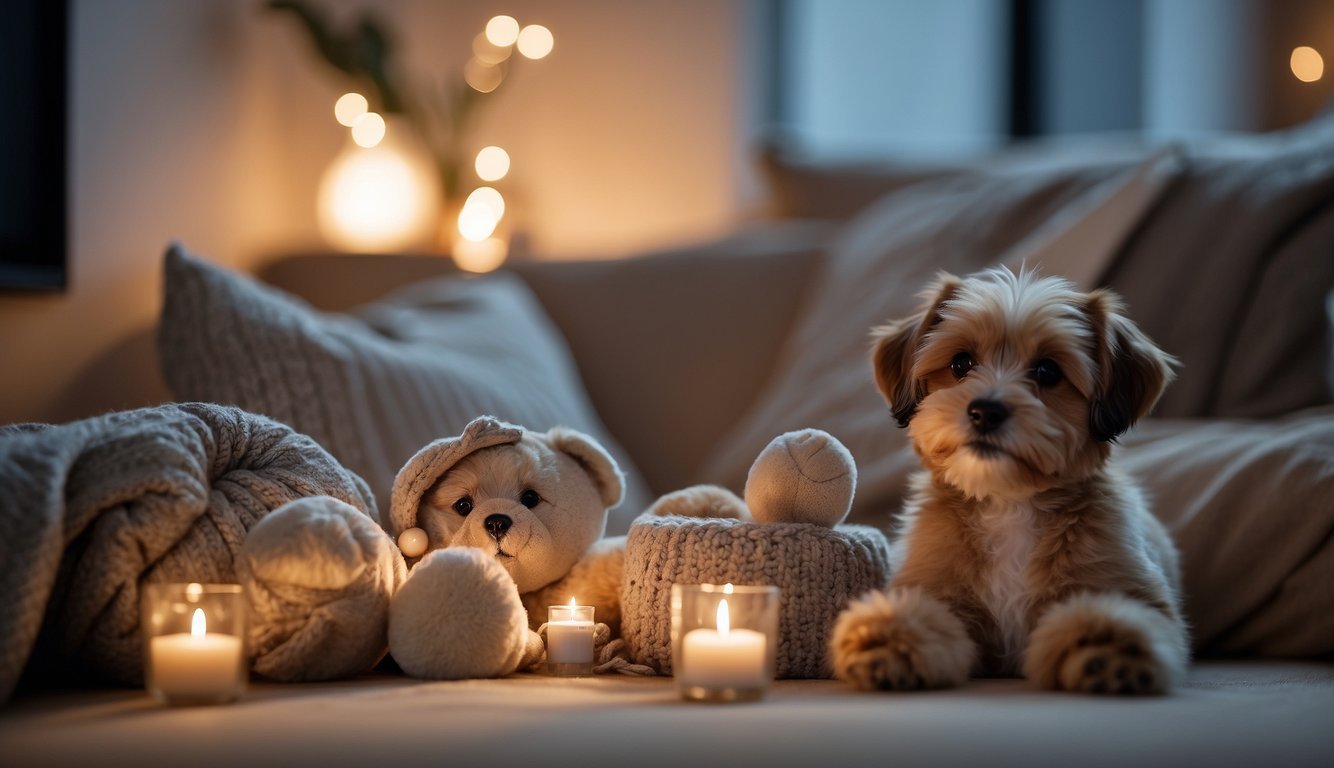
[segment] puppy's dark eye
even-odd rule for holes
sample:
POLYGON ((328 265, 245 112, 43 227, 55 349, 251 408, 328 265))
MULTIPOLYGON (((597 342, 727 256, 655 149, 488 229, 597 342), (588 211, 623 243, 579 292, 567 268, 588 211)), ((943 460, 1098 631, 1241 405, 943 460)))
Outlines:
POLYGON ((954 356, 951 362, 951 371, 956 380, 961 379, 976 365, 975 361, 972 355, 967 352, 960 352, 954 356))
POLYGON ((535 491, 531 489, 525 489, 519 496, 520 503, 525 507, 530 509, 536 507, 541 501, 540 495, 535 491))
POLYGON ((1031 372, 1033 378, 1040 388, 1049 388, 1056 385, 1062 380, 1063 374, 1059 366, 1053 361, 1049 359, 1042 359, 1035 364, 1031 372))
POLYGON ((456 501, 452 506, 455 511, 462 516, 467 516, 473 509, 473 501, 470 496, 464 496, 456 501))

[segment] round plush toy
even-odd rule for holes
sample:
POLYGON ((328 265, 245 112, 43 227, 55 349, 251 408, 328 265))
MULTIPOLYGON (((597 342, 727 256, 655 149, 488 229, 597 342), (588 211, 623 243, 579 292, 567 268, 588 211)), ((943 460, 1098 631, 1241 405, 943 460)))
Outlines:
POLYGON ((692 486, 663 496, 650 507, 649 514, 660 516, 735 518, 765 523, 808 523, 831 528, 844 520, 850 511, 855 491, 857 473, 854 458, 836 438, 819 429, 803 429, 782 434, 771 441, 751 465, 744 491, 744 501, 727 489, 714 485, 692 486))
POLYGON ((540 434, 486 416, 471 421, 460 436, 440 439, 421 449, 398 473, 384 529, 347 505, 325 498, 304 499, 274 511, 245 539, 237 569, 252 604, 251 643, 255 670, 280 681, 343 678, 372 668, 388 650, 404 672, 417 677, 441 679, 500 676, 540 660, 544 645, 533 629, 545 615, 545 605, 575 598, 598 607, 599 621, 617 621, 623 546, 601 542, 608 510, 621 500, 624 479, 613 459, 588 435, 560 427, 540 434))

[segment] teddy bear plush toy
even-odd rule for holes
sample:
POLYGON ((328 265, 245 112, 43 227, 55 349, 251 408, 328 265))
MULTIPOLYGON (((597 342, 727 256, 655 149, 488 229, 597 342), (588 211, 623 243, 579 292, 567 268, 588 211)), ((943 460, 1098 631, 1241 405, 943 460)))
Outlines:
POLYGON ((380 661, 387 648, 399 666, 411 676, 433 679, 489 677, 511 673, 541 659, 544 647, 527 616, 544 617, 546 601, 567 602, 571 596, 597 607, 601 621, 615 623, 622 553, 615 540, 601 541, 608 510, 622 499, 623 475, 609 454, 589 436, 561 427, 539 434, 486 416, 471 421, 460 436, 437 440, 422 449, 398 472, 384 528, 351 506, 325 496, 302 499, 275 510, 252 529, 241 549, 237 570, 251 602, 253 670, 267 677, 287 681, 334 679, 364 672, 380 661))
MULTIPOLYGON (((611 456, 588 435, 559 427, 541 434, 486 416, 471 421, 460 436, 437 440, 422 449, 398 472, 384 528, 356 509, 326 496, 302 499, 275 510, 253 528, 242 546, 237 568, 252 605, 251 649, 254 671, 272 679, 294 681, 333 679, 369 671, 388 651, 405 673, 430 680, 504 676, 542 659, 544 644, 536 632, 548 605, 577 601, 596 606, 600 639, 615 636, 620 620, 625 537, 603 538, 608 510, 621 501, 624 477, 611 456)), ((855 464, 840 443, 816 429, 776 437, 754 463, 745 488, 746 502, 719 486, 696 486, 661 497, 648 514, 756 519, 762 522, 810 522, 831 526, 846 516, 855 484, 855 464)))

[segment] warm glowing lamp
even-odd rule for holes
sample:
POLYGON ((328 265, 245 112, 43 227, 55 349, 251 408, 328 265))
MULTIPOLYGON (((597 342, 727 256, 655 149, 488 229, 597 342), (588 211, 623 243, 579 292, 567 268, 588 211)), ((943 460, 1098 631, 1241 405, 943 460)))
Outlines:
POLYGON ((498 88, 504 78, 504 71, 498 66, 494 66, 474 57, 469 59, 464 68, 464 78, 468 85, 478 92, 489 93, 498 88))
POLYGON ((335 104, 334 111, 337 121, 344 126, 352 127, 358 119, 367 113, 369 107, 367 99, 361 94, 354 92, 349 92, 340 97, 335 104))
POLYGON ((490 238, 499 223, 499 219, 490 208, 480 205, 474 205, 465 204, 458 217, 458 229, 461 236, 467 241, 480 242, 490 238))
POLYGON ((322 232, 329 241, 346 251, 383 252, 413 247, 427 241, 434 228, 440 203, 438 183, 428 156, 408 143, 404 131, 396 130, 386 134, 383 141, 370 148, 349 144, 327 169, 320 183, 317 205, 318 220, 322 232))
POLYGON ((500 192, 491 187, 482 186, 476 189, 471 193, 465 202, 464 208, 479 206, 491 211, 496 220, 502 218, 505 212, 505 201, 500 192))
POLYGON ((485 28, 485 35, 488 41, 499 47, 507 47, 513 45, 520 35, 520 27, 516 19, 507 15, 498 15, 489 20, 485 28))
POLYGON ((510 158, 508 154, 503 148, 496 146, 487 146, 480 150, 476 156, 474 166, 478 177, 485 181, 496 181, 505 177, 510 167, 510 158))
POLYGON ((457 264, 463 269, 474 272, 492 271, 506 259, 508 249, 504 239, 496 235, 496 231, 505 211, 505 203, 502 195, 492 187, 480 187, 472 192, 463 204, 457 219, 458 237, 453 244, 453 256, 457 264))
POLYGON ((1290 58, 1290 68, 1296 78, 1303 82, 1316 82, 1322 78, 1324 66, 1323 59, 1318 51, 1308 46, 1300 46, 1293 49, 1290 58))
POLYGON ((483 63, 494 66, 508 60, 513 50, 511 46, 497 46, 483 33, 476 36, 473 41, 472 48, 474 57, 483 63))
POLYGON ((540 25, 529 25, 522 28, 517 37, 517 48, 522 55, 530 59, 541 59, 550 54, 554 46, 554 38, 549 29, 540 25))
POLYGON ((387 128, 384 118, 376 112, 367 112, 356 119, 351 127, 351 134, 354 142, 359 146, 365 148, 371 148, 377 146, 385 137, 387 128))
POLYGON ((499 267, 507 257, 508 247, 504 240, 494 236, 479 241, 473 241, 462 238, 458 239, 452 248, 452 256, 458 267, 469 272, 480 273, 489 272, 499 267))

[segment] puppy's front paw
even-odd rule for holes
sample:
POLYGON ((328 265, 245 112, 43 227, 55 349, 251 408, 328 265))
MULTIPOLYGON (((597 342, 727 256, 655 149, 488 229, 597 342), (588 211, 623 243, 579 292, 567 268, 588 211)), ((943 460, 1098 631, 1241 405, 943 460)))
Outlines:
POLYGON ((1029 679, 1046 688, 1091 693, 1149 694, 1165 693, 1184 674, 1185 661, 1184 634, 1174 622, 1142 603, 1118 595, 1080 595, 1050 609, 1034 630, 1026 657, 1025 672, 1029 679))
POLYGON ((836 621, 831 638, 831 647, 835 676, 862 689, 910 690, 954 686, 965 680, 973 664, 975 648, 962 623, 944 603, 923 594, 915 588, 871 592, 849 604, 836 621))

